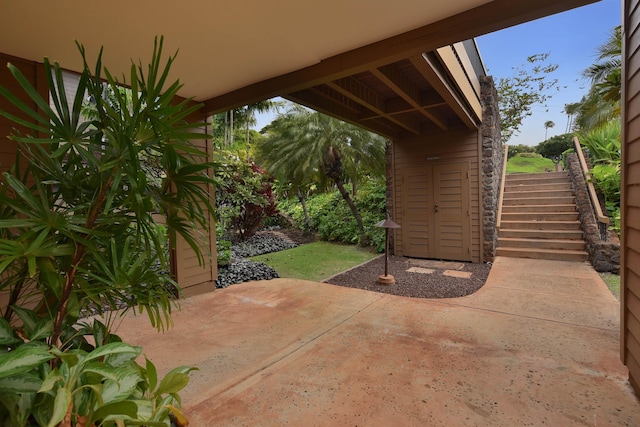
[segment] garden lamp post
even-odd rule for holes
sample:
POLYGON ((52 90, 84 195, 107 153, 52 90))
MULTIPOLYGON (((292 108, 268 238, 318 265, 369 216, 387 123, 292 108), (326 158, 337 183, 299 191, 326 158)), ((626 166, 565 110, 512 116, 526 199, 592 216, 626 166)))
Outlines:
POLYGON ((394 222, 387 218, 388 219, 378 222, 374 226, 386 229, 385 230, 385 268, 384 275, 378 277, 378 283, 384 285, 391 285, 395 284, 395 278, 391 275, 388 274, 388 263, 389 241, 389 229, 397 229, 401 226, 394 222))

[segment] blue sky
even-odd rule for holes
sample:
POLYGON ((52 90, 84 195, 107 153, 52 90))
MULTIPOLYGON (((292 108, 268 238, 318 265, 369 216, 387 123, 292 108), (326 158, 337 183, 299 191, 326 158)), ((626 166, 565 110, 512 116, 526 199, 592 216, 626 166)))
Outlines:
MULTIPOLYGON (((548 137, 565 133, 567 124, 567 118, 563 111, 565 104, 579 101, 588 90, 589 82, 582 77, 582 71, 591 65, 596 59, 596 48, 607 40, 610 33, 621 21, 621 0, 603 0, 597 3, 479 37, 476 40, 489 75, 493 76, 496 82, 502 77, 513 77, 515 68, 526 62, 528 56, 541 53, 549 53, 548 62, 560 66, 551 76, 559 80, 559 91, 554 90, 546 108, 542 105, 534 105, 533 114, 524 121, 520 134, 516 135, 508 142, 512 145, 522 144, 536 145, 545 139, 544 123, 550 119, 556 125, 548 130, 548 137)), ((274 114, 259 115, 255 128, 259 130, 273 120, 274 114)))

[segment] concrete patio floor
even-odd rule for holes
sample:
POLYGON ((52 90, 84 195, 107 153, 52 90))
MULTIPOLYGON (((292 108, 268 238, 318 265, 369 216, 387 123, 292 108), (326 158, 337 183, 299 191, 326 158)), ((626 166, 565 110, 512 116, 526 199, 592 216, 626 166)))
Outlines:
POLYGON ((174 315, 175 327, 160 335, 143 318, 125 317, 117 331, 125 340, 143 346, 145 354, 163 371, 179 365, 198 366, 182 396, 192 426, 559 426, 640 426, 640 403, 627 381, 627 371, 619 359, 619 304, 591 266, 583 263, 505 258, 497 258, 485 286, 473 296, 444 300, 412 299, 306 281, 286 279, 247 283, 183 300, 174 315))

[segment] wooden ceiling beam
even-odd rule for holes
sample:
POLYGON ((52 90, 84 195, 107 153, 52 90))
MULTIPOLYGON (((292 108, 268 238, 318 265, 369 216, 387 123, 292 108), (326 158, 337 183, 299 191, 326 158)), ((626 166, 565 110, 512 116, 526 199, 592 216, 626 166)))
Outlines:
POLYGON ((439 127, 445 131, 448 127, 445 118, 437 112, 431 112, 425 109, 421 105, 421 95, 419 89, 393 64, 388 65, 371 70, 374 75, 412 106, 421 114, 425 116, 439 127))
MULTIPOLYGON (((385 100, 385 110, 388 115, 406 114, 416 110, 416 108, 399 96, 398 96, 385 100)), ((446 103, 435 90, 422 91, 419 98, 421 99, 420 108, 431 108, 431 109, 447 105, 446 103)), ((361 113, 362 120, 368 120, 381 117, 383 116, 368 109, 367 109, 361 113)))
POLYGON ((255 83, 204 101, 203 112, 208 113, 217 113, 277 96, 295 92, 362 72, 434 50, 438 48, 494 31, 595 2, 598 0, 541 0, 531 1, 493 0, 477 7, 398 35, 346 52, 325 59, 314 65, 255 83))
POLYGON ((380 121, 371 121, 364 123, 360 121, 360 115, 354 112, 343 104, 333 99, 328 98, 316 90, 311 89, 292 93, 283 96, 284 98, 323 113, 363 128, 393 140, 397 139, 400 134, 398 128, 392 126, 387 123, 380 121))
POLYGON ((419 123, 406 117, 389 115, 386 109, 386 105, 385 100, 378 95, 378 94, 362 84, 352 76, 327 83, 329 87, 377 114, 398 126, 416 135, 420 134, 420 127, 419 123))
POLYGON ((411 62, 422 75, 434 88, 453 110, 455 113, 469 129, 474 129, 478 127, 478 124, 456 91, 450 85, 447 81, 446 76, 439 70, 436 62, 427 55, 421 55, 410 58, 411 62))

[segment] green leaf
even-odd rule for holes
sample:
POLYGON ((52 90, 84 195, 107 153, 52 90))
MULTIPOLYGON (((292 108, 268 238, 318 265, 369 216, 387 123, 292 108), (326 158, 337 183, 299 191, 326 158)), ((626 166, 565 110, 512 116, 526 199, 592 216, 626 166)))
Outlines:
POLYGON ((128 355, 132 359, 138 356, 141 351, 141 347, 135 346, 120 342, 115 342, 113 343, 109 343, 97 348, 87 355, 86 361, 94 360, 103 357, 120 354, 128 355))
POLYGON ((135 401, 127 400, 125 401, 111 402, 98 408, 94 413, 91 421, 95 422, 101 420, 107 420, 111 417, 115 416, 121 418, 124 416, 134 419, 138 416, 138 406, 135 401))
POLYGON ((50 420, 46 427, 56 427, 64 418, 66 414, 71 403, 72 396, 69 390, 63 387, 58 389, 56 395, 54 402, 53 412, 50 420))
POLYGON ((62 380, 62 377, 59 372, 58 368, 54 368, 54 369, 50 371, 46 378, 42 382, 40 388, 36 391, 39 393, 46 393, 52 390, 56 384, 57 381, 62 380))
POLYGON ((105 404, 110 402, 119 401, 130 397, 133 393, 141 379, 140 375, 138 371, 129 366, 120 367, 116 372, 117 380, 109 380, 105 381, 102 393, 102 398, 105 404))
POLYGON ((94 373, 100 375, 102 378, 107 379, 114 381, 118 381, 117 373, 116 369, 108 366, 103 363, 99 362, 91 362, 83 367, 83 373, 94 373))
POLYGON ((172 393, 176 393, 180 391, 188 384, 189 380, 188 374, 177 372, 171 372, 165 376, 160 383, 156 392, 156 395, 159 396, 163 394, 172 393))
POLYGON ((155 390, 157 383, 157 371, 155 365, 148 359, 147 359, 145 355, 146 369, 146 376, 149 386, 150 392, 153 392, 155 390))
POLYGON ((9 377, 0 379, 0 393, 25 393, 38 391, 42 384, 42 380, 38 376, 26 373, 22 373, 9 377))
POLYGON ((45 349, 41 348, 36 348, 32 346, 21 346, 16 349, 8 353, 0 354, 0 378, 4 378, 21 373, 25 373, 52 359, 53 355, 45 349))
POLYGON ((32 310, 27 309, 19 306, 13 306, 12 308, 22 322, 24 330, 28 338, 30 338, 31 333, 35 328, 39 320, 37 314, 32 310))
POLYGON ((13 329, 10 325, 5 319, 0 317, 0 345, 8 345, 20 342, 22 341, 16 337, 15 337, 13 329))
POLYGON ((52 348, 51 352, 56 356, 62 360, 67 366, 69 368, 73 367, 85 359, 86 352, 79 350, 75 350, 62 351, 56 348, 52 348))
POLYGON ((50 337, 53 332, 53 320, 43 318, 38 321, 33 331, 31 331, 31 336, 28 338, 32 341, 41 340, 39 339, 50 337))

